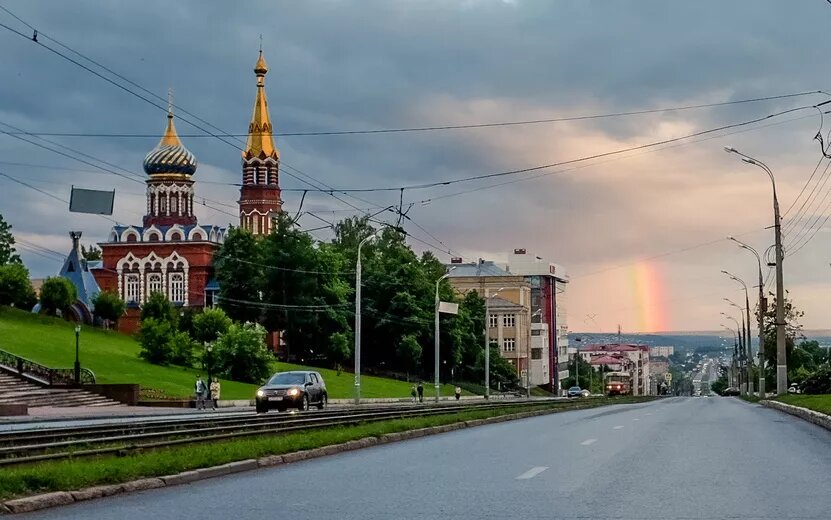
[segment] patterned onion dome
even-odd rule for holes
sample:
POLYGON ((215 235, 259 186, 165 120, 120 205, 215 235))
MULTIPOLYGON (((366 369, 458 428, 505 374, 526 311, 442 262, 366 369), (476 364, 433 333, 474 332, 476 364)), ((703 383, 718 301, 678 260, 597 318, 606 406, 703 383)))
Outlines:
POLYGON ((194 155, 183 146, 175 130, 172 113, 168 113, 168 124, 164 135, 158 145, 146 155, 143 164, 144 171, 149 175, 156 174, 181 174, 190 175, 194 174, 197 168, 197 162, 194 155))

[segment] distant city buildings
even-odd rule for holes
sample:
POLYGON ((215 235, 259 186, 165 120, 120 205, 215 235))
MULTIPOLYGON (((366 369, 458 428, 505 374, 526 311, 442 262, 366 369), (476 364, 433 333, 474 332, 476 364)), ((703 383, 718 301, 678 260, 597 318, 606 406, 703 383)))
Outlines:
POLYGON ((650 356, 655 357, 663 357, 668 358, 674 354, 674 346, 651 346, 650 349, 650 356))
POLYGON ((578 351, 583 360, 595 366, 599 365, 607 365, 606 361, 617 360, 617 366, 623 371, 632 372, 632 381, 633 395, 647 395, 651 394, 650 383, 651 370, 650 363, 650 346, 633 344, 609 343, 611 344, 598 344, 579 347, 578 351))

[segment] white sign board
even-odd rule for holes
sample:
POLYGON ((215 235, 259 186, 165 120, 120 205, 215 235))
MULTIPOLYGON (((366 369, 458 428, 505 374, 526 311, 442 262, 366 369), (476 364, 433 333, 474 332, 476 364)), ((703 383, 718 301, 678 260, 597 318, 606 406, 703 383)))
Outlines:
POLYGON ((441 301, 439 304, 439 313, 451 314, 455 315, 458 314, 458 303, 454 303, 441 301))

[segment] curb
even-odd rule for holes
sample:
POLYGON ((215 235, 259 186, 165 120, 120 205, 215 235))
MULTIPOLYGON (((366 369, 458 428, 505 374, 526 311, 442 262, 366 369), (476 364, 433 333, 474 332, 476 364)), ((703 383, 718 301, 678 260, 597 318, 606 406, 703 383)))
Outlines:
POLYGON ((764 406, 795 416, 826 429, 831 431, 831 416, 805 408, 769 400, 763 400, 759 402, 764 406))
POLYGON ((149 478, 145 478, 114 485, 100 485, 73 491, 59 491, 8 500, 0 504, 0 514, 19 513, 28 512, 125 493, 180 485, 230 474, 302 461, 373 446, 406 440, 478 426, 534 417, 567 411, 572 411, 594 407, 552 408, 453 423, 362 438, 343 443, 278 455, 272 455, 228 463, 217 466, 186 471, 178 474, 149 478))

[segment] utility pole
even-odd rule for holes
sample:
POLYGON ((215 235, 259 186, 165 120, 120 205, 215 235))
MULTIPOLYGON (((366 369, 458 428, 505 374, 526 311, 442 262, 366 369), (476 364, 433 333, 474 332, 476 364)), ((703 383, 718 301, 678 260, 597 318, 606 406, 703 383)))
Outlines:
POLYGON ((743 161, 763 169, 768 175, 772 183, 773 195, 774 223, 775 236, 776 300, 776 318, 775 316, 777 351, 777 395, 787 394, 787 374, 786 341, 784 301, 783 263, 784 257, 781 233, 781 218, 774 175, 768 166, 762 162, 739 152, 734 148, 725 146, 725 151, 741 156, 743 161))
POLYGON ((438 279, 436 283, 435 300, 435 326, 434 333, 435 337, 434 354, 434 376, 435 402, 438 403, 440 398, 440 313, 440 307, 439 288, 441 281, 449 277, 451 272, 457 267, 454 266, 449 269, 447 273, 438 279))

